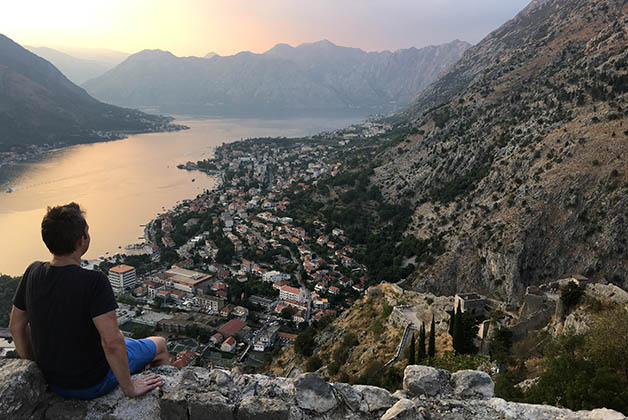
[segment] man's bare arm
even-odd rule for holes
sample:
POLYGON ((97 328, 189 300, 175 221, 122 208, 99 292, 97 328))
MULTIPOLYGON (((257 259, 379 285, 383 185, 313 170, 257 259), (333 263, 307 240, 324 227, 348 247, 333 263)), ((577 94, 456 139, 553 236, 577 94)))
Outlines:
POLYGON ((153 374, 143 376, 134 381, 131 380, 126 346, 122 332, 118 328, 115 311, 111 311, 93 318, 92 319, 101 337, 102 346, 107 360, 123 391, 127 396, 136 397, 144 394, 155 388, 161 384, 162 380, 160 376, 153 374))
POLYGON ((21 358, 35 361, 35 354, 32 345, 28 313, 17 308, 14 305, 12 308, 9 325, 9 329, 15 343, 16 349, 21 358))

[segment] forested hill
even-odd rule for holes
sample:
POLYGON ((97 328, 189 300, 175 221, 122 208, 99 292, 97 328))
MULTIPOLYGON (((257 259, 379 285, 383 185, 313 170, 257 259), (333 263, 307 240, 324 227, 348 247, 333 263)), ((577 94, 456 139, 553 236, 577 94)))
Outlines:
POLYGON ((0 328, 4 328, 8 327, 13 297, 17 288, 20 278, 0 274, 0 328))
POLYGON ((466 52, 463 58, 437 81, 423 91, 406 111, 398 116, 388 149, 368 160, 373 168, 371 184, 379 187, 386 202, 408 201, 414 209, 406 234, 419 239, 438 238, 445 251, 433 261, 421 261, 410 278, 413 288, 449 295, 461 291, 477 291, 504 299, 517 298, 528 285, 544 283, 570 273, 582 273, 595 280, 605 279, 626 288, 628 279, 627 215, 628 211, 628 83, 627 2, 620 0, 535 0, 514 18, 466 52))
POLYGON ((17 145, 40 144, 73 144, 119 138, 125 133, 161 131, 172 130, 182 128, 170 124, 170 118, 146 114, 140 111, 121 108, 103 103, 91 97, 81 88, 71 82, 49 62, 28 51, 0 33, 0 151, 17 145))

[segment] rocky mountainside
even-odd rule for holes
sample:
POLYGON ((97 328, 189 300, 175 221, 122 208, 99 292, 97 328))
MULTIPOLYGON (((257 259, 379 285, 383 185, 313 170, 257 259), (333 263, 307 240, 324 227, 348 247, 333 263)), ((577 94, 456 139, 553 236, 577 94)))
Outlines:
POLYGON ((386 390, 372 386, 325 382, 317 374, 304 374, 292 379, 243 374, 236 370, 232 371, 188 367, 181 370, 171 366, 151 369, 163 377, 164 385, 139 399, 126 398, 118 387, 106 396, 90 401, 66 400, 45 391, 46 385, 36 363, 19 360, 0 360, 0 408, 6 417, 16 420, 54 419, 124 420, 128 419, 199 420, 207 419, 268 420, 348 419, 415 420, 465 419, 540 420, 578 420, 582 419, 617 420, 626 418, 616 411, 605 409, 575 412, 548 406, 507 402, 499 398, 493 398, 494 385, 487 373, 467 370, 451 374, 446 371, 425 366, 409 365, 404 372, 403 389, 392 394, 386 390))
POLYGON ((257 112, 277 110, 339 110, 362 109, 377 111, 392 109, 407 105, 421 89, 434 80, 440 73, 458 60, 470 45, 461 41, 419 49, 413 48, 391 52, 368 53, 360 49, 337 46, 327 40, 293 47, 281 43, 262 54, 243 52, 230 56, 208 55, 204 58, 190 57, 178 57, 162 50, 145 50, 132 56, 102 76, 87 82, 83 85, 89 93, 101 100, 124 106, 157 107, 168 112, 257 112))
POLYGON ((121 108, 99 102, 69 80, 49 62, 28 51, 5 36, 0 34, 0 149, 7 149, 15 145, 52 143, 71 144, 119 138, 125 133, 173 130, 181 127, 169 124, 170 118, 150 115, 134 110, 121 108))
POLYGON ((628 279, 627 215, 628 211, 628 44, 627 40, 628 4, 625 0, 546 0, 534 1, 519 14, 466 52, 463 58, 444 75, 424 90, 394 124, 398 142, 377 157, 372 183, 378 185, 387 201, 409 200, 416 207, 407 234, 421 239, 438 238, 445 244, 445 251, 432 262, 421 262, 410 279, 412 288, 447 295, 462 291, 476 291, 505 300, 520 298, 527 287, 563 277, 567 273, 582 273, 595 280, 605 279, 626 288, 628 279))

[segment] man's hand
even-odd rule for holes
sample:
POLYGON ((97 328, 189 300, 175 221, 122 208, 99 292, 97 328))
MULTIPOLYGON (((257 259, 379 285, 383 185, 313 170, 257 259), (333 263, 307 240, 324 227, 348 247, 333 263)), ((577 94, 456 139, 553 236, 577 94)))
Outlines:
POLYGON ((132 381, 131 386, 128 390, 123 390, 125 394, 129 397, 137 397, 143 395, 148 392, 160 386, 163 382, 161 376, 154 374, 149 374, 132 381))

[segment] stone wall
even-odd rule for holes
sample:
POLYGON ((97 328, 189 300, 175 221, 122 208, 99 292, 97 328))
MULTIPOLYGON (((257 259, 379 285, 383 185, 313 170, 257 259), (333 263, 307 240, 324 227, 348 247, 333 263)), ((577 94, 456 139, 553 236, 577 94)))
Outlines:
POLYGON ((603 409, 575 412, 548 406, 511 403, 494 397, 494 384, 486 373, 475 371, 462 371, 452 374, 446 371, 424 366, 408 366, 404 373, 403 389, 392 394, 384 389, 371 386, 336 383, 329 384, 316 374, 308 373, 292 379, 243 374, 236 369, 229 371, 189 367, 181 370, 168 366, 152 369, 164 378, 163 386, 142 397, 135 399, 126 398, 119 388, 104 397, 90 401, 66 400, 46 391, 46 386, 37 365, 27 361, 6 359, 0 361, 0 418, 15 420, 58 420, 71 419, 100 420, 287 420, 333 419, 430 420, 450 419, 454 420, 483 419, 526 420, 561 419, 565 420, 586 419, 613 420, 626 418, 615 411, 603 409))

